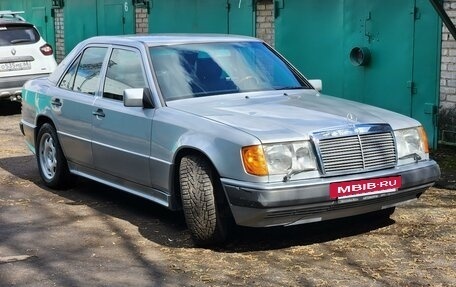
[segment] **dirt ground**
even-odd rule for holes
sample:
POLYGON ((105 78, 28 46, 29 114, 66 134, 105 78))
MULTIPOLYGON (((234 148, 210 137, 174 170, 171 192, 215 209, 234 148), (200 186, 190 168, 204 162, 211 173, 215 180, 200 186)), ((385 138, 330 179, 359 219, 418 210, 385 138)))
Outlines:
POLYGON ((213 249, 198 248, 193 245, 181 213, 173 213, 152 203, 87 180, 78 180, 73 189, 58 191, 45 188, 40 181, 35 158, 27 148, 19 130, 20 106, 0 102, 0 286, 456 286, 456 193, 455 189, 456 151, 448 147, 434 154, 444 168, 442 180, 415 202, 398 208, 389 220, 370 217, 361 217, 289 228, 256 229, 238 228, 226 247, 213 249))

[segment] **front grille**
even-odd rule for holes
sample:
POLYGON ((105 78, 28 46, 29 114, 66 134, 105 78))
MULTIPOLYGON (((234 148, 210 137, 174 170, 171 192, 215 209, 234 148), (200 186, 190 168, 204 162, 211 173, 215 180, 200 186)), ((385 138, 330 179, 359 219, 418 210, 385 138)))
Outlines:
POLYGON ((320 139, 317 144, 317 150, 321 158, 322 169, 324 174, 329 175, 344 173, 354 173, 369 170, 373 170, 394 167, 397 160, 395 145, 392 131, 387 132, 359 134, 341 137, 320 139))

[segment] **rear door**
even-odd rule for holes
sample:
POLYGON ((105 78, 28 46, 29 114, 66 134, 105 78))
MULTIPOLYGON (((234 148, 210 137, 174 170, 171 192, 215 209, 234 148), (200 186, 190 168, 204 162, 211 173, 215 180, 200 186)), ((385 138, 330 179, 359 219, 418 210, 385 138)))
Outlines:
POLYGON ((134 183, 149 186, 150 182, 149 160, 152 125, 153 109, 144 109, 140 107, 125 107, 123 103, 123 91, 128 88, 143 88, 147 87, 141 56, 139 50, 124 48, 115 48, 111 50, 105 78, 102 85, 102 95, 95 101, 92 113, 93 132, 92 137, 93 141, 92 146, 95 168, 104 173, 134 183))
POLYGON ((89 47, 74 61, 64 75, 58 87, 52 88, 48 93, 51 97, 51 107, 55 124, 57 128, 62 147, 68 161, 73 162, 88 167, 93 167, 91 138, 92 134, 92 113, 94 100, 100 85, 100 73, 108 48, 104 47, 89 47))

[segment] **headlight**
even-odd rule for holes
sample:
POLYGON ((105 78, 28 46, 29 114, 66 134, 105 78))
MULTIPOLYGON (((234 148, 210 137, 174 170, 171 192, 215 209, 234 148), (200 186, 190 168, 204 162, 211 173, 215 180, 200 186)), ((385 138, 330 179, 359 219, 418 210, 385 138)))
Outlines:
MULTIPOLYGON (((397 152, 399 161, 404 160, 410 159, 415 161, 423 159, 429 159, 429 155, 428 142, 426 134, 423 127, 419 127, 415 128, 405 129, 395 131, 396 142, 397 146, 397 152)), ((409 162, 410 160, 406 161, 409 162)))
POLYGON ((243 163, 246 171, 251 174, 256 175, 268 175, 287 174, 291 172, 298 173, 304 171, 316 170, 317 166, 314 154, 310 142, 304 142, 286 143, 266 144, 262 146, 254 146, 244 147, 242 150, 243 163))
POLYGON ((293 148, 291 144, 279 144, 277 145, 266 145, 263 147, 267 164, 269 174, 279 174, 283 172, 292 168, 293 160, 293 148))

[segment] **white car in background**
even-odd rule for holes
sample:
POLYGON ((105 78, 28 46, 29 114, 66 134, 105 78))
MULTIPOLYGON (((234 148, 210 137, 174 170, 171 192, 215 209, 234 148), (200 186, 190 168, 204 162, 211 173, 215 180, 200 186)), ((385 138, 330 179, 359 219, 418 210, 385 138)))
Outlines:
POLYGON ((30 79, 42 76, 47 76, 55 70, 57 64, 53 56, 53 49, 40 35, 38 31, 33 24, 26 22, 24 18, 18 15, 24 12, 0 11, 0 100, 21 100, 21 88, 25 82, 30 79))

